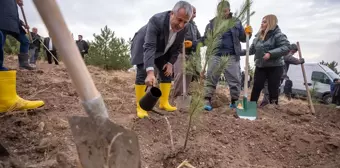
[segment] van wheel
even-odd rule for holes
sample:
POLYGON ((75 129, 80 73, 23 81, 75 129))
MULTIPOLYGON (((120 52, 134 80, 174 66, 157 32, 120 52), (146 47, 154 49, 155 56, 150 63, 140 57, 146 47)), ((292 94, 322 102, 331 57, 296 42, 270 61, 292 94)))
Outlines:
POLYGON ((332 102, 332 96, 329 94, 325 94, 327 95, 323 96, 323 99, 324 103, 329 104, 333 103, 332 102))

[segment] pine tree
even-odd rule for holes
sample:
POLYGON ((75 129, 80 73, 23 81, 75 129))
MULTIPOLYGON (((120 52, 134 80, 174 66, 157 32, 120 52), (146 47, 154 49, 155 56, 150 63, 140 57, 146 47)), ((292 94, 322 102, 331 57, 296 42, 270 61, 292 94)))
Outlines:
POLYGON ((338 64, 339 63, 335 61, 329 62, 331 63, 327 62, 326 62, 322 60, 320 63, 321 64, 327 66, 337 74, 339 75, 340 73, 337 68, 338 64))
POLYGON ((4 53, 10 55, 18 54, 19 52, 20 43, 13 37, 11 36, 7 36, 4 47, 4 53))
POLYGON ((110 29, 106 26, 102 29, 101 30, 101 34, 99 35, 94 34, 94 41, 90 42, 89 45, 90 47, 88 56, 86 58, 86 63, 90 65, 93 65, 101 67, 108 70, 110 69, 119 70, 127 70, 130 66, 129 57, 130 59, 129 50, 129 45, 123 38, 119 38, 115 37, 115 32, 110 29))

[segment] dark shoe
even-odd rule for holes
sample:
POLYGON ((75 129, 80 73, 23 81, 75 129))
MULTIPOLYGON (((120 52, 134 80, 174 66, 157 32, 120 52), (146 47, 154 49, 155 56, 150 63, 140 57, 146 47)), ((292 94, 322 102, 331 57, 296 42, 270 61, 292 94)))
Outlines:
POLYGON ((21 68, 29 70, 33 70, 36 68, 34 68, 29 65, 29 60, 28 62, 29 55, 27 54, 18 54, 19 68, 21 68))
POLYGON ((237 107, 235 102, 238 100, 232 100, 230 105, 228 106, 232 109, 236 109, 236 107, 237 107))
POLYGON ((0 66, 0 71, 8 71, 8 69, 4 67, 0 66))
POLYGON ((232 103, 228 106, 232 109, 236 109, 236 107, 237 107, 235 103, 232 103))
POLYGON ((269 104, 269 102, 267 101, 262 101, 259 106, 259 107, 263 107, 269 104))
POLYGON ((205 99, 204 105, 204 109, 207 111, 211 111, 213 109, 211 103, 212 102, 208 99, 205 99))

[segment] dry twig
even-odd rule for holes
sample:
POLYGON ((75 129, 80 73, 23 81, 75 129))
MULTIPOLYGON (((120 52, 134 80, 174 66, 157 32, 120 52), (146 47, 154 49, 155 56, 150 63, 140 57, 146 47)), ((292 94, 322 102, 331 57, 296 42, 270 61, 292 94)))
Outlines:
POLYGON ((170 136, 171 146, 171 150, 174 152, 175 151, 173 139, 172 133, 172 129, 169 121, 167 117, 165 115, 164 118, 166 120, 168 127, 169 134, 170 136))

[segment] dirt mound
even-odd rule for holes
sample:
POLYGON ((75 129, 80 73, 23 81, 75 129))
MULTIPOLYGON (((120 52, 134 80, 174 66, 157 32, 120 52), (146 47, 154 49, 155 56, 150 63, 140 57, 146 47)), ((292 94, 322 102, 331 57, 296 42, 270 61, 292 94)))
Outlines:
MULTIPOLYGON (((104 97, 111 119, 115 122, 133 130, 138 134, 141 152, 142 167, 155 168, 174 168, 187 159, 195 168, 252 167, 276 167, 280 168, 297 167, 325 167, 329 168, 340 167, 340 112, 331 107, 320 105, 315 105, 316 115, 310 115, 306 102, 294 99, 290 101, 282 99, 279 109, 269 106, 259 110, 259 120, 251 121, 233 118, 234 112, 228 108, 229 98, 225 96, 228 91, 223 87, 219 87, 213 103, 215 108, 212 112, 203 112, 195 122, 190 134, 187 149, 182 150, 188 123, 188 114, 177 112, 165 113, 171 126, 175 151, 173 151, 167 122, 163 117, 150 112, 150 119, 137 119, 135 113, 134 80, 134 73, 115 71, 104 71, 95 67, 88 67, 98 88, 104 97)), ((14 112, 0 115, 0 140, 8 149, 13 156, 9 158, 0 158, 0 167, 53 168, 61 167, 66 168, 77 167, 77 155, 67 120, 67 116, 80 115, 85 115, 75 91, 63 65, 58 66, 39 63, 39 69, 34 71, 17 71, 17 93, 24 98, 33 99, 43 99, 47 104, 41 109, 29 112, 14 112)), ((17 67, 17 60, 12 57, 6 57, 6 64, 13 68, 17 67)))

